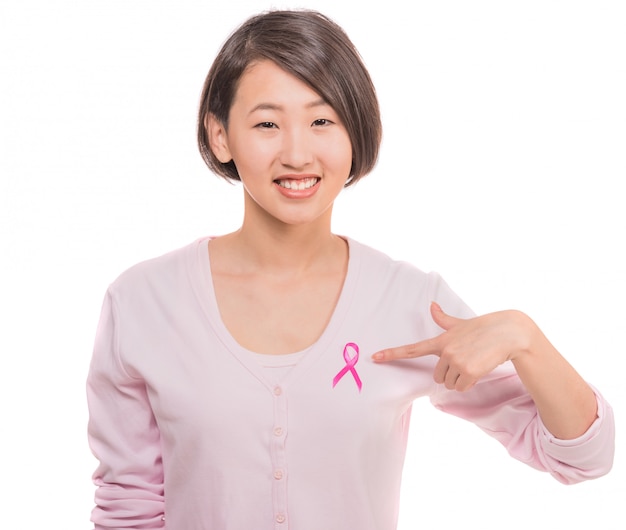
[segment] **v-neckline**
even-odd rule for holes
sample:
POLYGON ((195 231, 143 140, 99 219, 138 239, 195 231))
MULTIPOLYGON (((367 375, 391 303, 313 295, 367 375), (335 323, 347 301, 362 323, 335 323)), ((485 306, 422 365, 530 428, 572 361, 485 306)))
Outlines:
MULTIPOLYGON (((232 355, 265 386, 272 391, 275 385, 268 380, 260 363, 254 358, 256 353, 245 348, 237 342, 227 328, 221 317, 214 287, 209 252, 209 242, 212 238, 208 237, 202 239, 197 242, 195 254, 192 258, 196 271, 192 269, 191 274, 198 300, 203 309, 214 332, 228 351, 232 355)), ((281 382, 281 386, 288 385, 302 373, 307 371, 307 367, 316 362, 328 349, 348 314, 353 300, 360 268, 361 258, 359 244, 347 237, 342 236, 348 244, 348 263, 345 278, 340 293, 329 321, 317 341, 303 350, 307 352, 297 364, 288 373, 281 382)))

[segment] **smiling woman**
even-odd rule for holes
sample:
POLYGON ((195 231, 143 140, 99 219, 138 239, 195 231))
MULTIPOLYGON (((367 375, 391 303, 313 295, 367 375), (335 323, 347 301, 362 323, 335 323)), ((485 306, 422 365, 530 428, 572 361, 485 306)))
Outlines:
POLYGON ((245 189, 246 221, 255 231, 269 215, 287 224, 317 222, 322 224, 324 232, 330 232, 331 206, 349 178, 352 165, 352 151, 350 138, 337 112, 306 84, 285 71, 273 62, 267 60, 250 64, 239 80, 237 92, 228 115, 227 126, 211 113, 205 118, 211 151, 223 166, 233 163, 245 189))
POLYGON ((424 396, 439 410, 470 421, 500 442, 514 457, 569 484, 601 476, 611 470, 614 447, 613 410, 599 392, 591 388, 553 346, 531 318, 519 311, 501 311, 477 317, 436 273, 427 273, 330 230, 333 207, 340 191, 373 169, 381 140, 380 117, 374 89, 360 57, 341 28, 319 13, 308 11, 273 11, 248 19, 225 43, 205 81, 198 122, 200 153, 213 172, 243 185, 244 215, 239 230, 215 238, 206 237, 166 255, 134 266, 113 282, 106 295, 88 380, 90 446, 101 463, 93 476, 97 489, 93 520, 97 529, 126 527, 200 529, 394 530, 397 525, 401 481, 412 403, 424 396))

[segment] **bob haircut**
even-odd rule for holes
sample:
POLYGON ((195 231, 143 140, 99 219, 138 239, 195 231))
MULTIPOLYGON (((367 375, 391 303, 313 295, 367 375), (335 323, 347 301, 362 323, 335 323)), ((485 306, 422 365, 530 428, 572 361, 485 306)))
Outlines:
POLYGON ((242 24, 225 42, 212 65, 205 81, 200 102, 198 122, 198 146, 203 159, 210 169, 220 176, 230 181, 241 180, 233 161, 224 164, 217 159, 210 148, 205 119, 212 114, 227 130, 230 111, 240 79, 249 65, 257 61, 270 60, 317 92, 338 114, 349 135, 353 154, 351 170, 345 186, 349 186, 371 171, 376 164, 382 136, 380 112, 374 86, 358 52, 342 28, 320 13, 308 10, 275 10, 254 16, 242 24))

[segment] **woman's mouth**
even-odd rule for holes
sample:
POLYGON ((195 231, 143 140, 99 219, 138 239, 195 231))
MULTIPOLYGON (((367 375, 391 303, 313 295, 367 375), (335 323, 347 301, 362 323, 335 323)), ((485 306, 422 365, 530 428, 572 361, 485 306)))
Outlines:
POLYGON ((301 179, 280 179, 274 180, 280 187, 293 190, 306 190, 312 188, 320 179, 317 177, 309 177, 301 179))

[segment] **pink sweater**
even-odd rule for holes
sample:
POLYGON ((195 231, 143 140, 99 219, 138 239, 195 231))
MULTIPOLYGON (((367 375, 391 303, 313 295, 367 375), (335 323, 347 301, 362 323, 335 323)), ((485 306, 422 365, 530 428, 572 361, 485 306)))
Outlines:
POLYGON ((611 409, 598 393, 599 417, 586 434, 576 440, 558 441, 542 425, 533 403, 510 366, 501 367, 467 393, 449 391, 433 382, 434 357, 380 365, 372 363, 369 355, 383 348, 417 341, 442 332, 431 320, 428 308, 433 299, 454 316, 469 317, 473 313, 435 273, 427 274, 349 239, 350 262, 344 287, 329 325, 317 342, 305 351, 279 358, 257 355, 238 346, 220 319, 212 284, 206 238, 184 248, 130 268, 111 285, 105 298, 88 380, 90 446, 100 463, 94 474, 97 505, 91 515, 96 529, 122 528, 188 530, 392 530, 396 527, 400 485, 412 401, 427 395, 435 407, 468 420, 499 440, 512 456, 569 484, 605 474, 611 468, 614 448, 614 427, 611 409), (283 366, 265 366, 264 357, 283 366))

